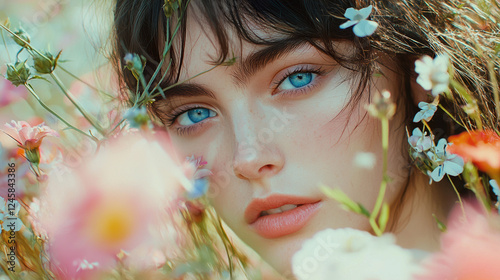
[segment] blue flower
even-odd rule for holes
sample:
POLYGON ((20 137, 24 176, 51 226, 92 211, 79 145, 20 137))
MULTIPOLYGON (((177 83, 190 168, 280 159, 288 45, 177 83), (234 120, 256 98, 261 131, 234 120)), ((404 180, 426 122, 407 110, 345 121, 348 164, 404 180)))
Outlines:
POLYGON ((464 161, 459 155, 447 153, 446 148, 450 144, 443 138, 439 140, 437 145, 434 151, 429 151, 427 154, 429 158, 437 167, 429 174, 431 178, 430 182, 434 181, 437 182, 441 181, 445 174, 453 176, 457 176, 463 172, 464 161))
POLYGON ((413 120, 413 122, 418 122, 422 120, 430 121, 434 114, 437 110, 437 106, 431 103, 421 102, 418 105, 418 106, 421 110, 415 116, 413 120))
POLYGON ((349 8, 346 10, 344 16, 350 20, 346 22, 339 26, 341 29, 345 29, 354 25, 353 30, 354 34, 359 37, 365 37, 373 34, 378 27, 378 23, 373 21, 367 20, 370 15, 372 11, 372 5, 367 7, 359 10, 353 8, 349 8))

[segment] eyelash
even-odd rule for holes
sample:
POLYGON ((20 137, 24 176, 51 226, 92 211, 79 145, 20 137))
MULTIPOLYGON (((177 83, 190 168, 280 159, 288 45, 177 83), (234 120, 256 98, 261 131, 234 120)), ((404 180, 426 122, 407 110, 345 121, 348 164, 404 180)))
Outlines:
MULTIPOLYGON (((202 109, 206 109, 205 107, 197 105, 193 105, 195 106, 187 106, 178 108, 175 110, 169 113, 165 113, 164 117, 162 119, 164 120, 164 124, 169 128, 173 126, 178 117, 187 112, 191 110, 200 108, 202 109)), ((199 123, 198 123, 188 126, 180 126, 176 128, 175 129, 177 133, 181 136, 185 135, 189 135, 197 129, 199 125, 202 125, 203 121, 199 123)))
MULTIPOLYGON (((293 70, 288 70, 279 81, 273 83, 273 92, 275 92, 284 81, 291 76, 295 74, 302 73, 311 73, 315 74, 320 77, 324 75, 325 71, 321 69, 321 67, 302 66, 293 70)), ((180 107, 173 111, 169 113, 165 113, 163 118, 165 125, 169 128, 173 126, 178 117, 187 112, 191 110, 200 108, 205 110, 205 107, 197 105, 192 106, 180 107)), ((295 90, 286 90, 282 93, 280 95, 292 96, 299 95, 305 92, 314 87, 316 83, 315 80, 319 77, 315 77, 313 81, 309 84, 303 87, 299 88, 295 90)), ((177 134, 181 136, 188 135, 192 133, 201 125, 203 125, 203 121, 189 126, 180 126, 175 129, 177 134)), ((274 96, 279 93, 273 93, 274 96)))
MULTIPOLYGON (((295 90, 287 90, 280 95, 292 96, 299 95, 305 92, 315 86, 316 84, 315 80, 319 77, 324 76, 325 72, 321 67, 301 66, 302 67, 291 70, 287 70, 283 76, 279 81, 273 83, 273 92, 275 92, 286 79, 295 74, 302 73, 312 73, 317 75, 310 84, 295 90)), ((273 93, 274 96, 278 93, 273 93)))

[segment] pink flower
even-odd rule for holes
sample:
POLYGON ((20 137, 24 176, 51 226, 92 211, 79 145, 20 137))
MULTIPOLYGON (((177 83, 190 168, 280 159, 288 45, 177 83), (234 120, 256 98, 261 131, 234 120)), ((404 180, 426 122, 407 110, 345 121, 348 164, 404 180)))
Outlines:
POLYGON ((500 260, 500 217, 495 213, 489 213, 489 216, 477 207, 470 204, 465 204, 466 218, 465 218, 459 208, 454 209, 450 218, 447 232, 442 235, 441 242, 441 251, 433 255, 428 259, 424 261, 424 265, 427 269, 426 274, 421 275, 416 279, 423 280, 467 280, 471 279, 478 280, 483 280, 498 279, 500 276, 498 269, 498 260, 500 260))
POLYGON ((77 266, 83 260, 100 265, 95 269, 105 269, 114 264, 117 254, 122 250, 129 252, 142 247, 153 248, 157 244, 161 244, 163 240, 157 240, 153 229, 160 227, 157 223, 166 221, 161 217, 169 217, 170 213, 166 210, 174 203, 184 184, 191 184, 180 168, 157 142, 132 135, 112 140, 103 147, 97 155, 76 169, 64 175, 60 181, 50 177, 46 192, 41 198, 41 205, 45 205, 39 215, 41 223, 49 238, 49 248, 51 255, 60 265, 66 275, 61 277, 73 277, 80 273, 77 266))
POLYGON ((26 150, 34 150, 38 148, 41 144, 43 139, 47 136, 54 136, 58 137, 60 135, 58 133, 47 126, 43 123, 33 127, 25 121, 17 121, 12 120, 10 124, 5 124, 7 131, 5 131, 10 137, 17 141, 20 147, 26 150))

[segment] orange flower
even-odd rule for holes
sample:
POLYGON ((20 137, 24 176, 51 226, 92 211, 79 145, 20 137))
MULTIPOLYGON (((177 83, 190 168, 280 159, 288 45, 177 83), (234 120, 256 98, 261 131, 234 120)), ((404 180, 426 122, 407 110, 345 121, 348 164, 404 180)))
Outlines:
POLYGON ((466 161, 470 161, 481 170, 492 176, 496 177, 500 175, 500 138, 494 130, 482 130, 478 131, 464 132, 458 135, 450 136, 448 141, 454 144, 448 147, 448 152, 456 154, 462 157, 466 161))

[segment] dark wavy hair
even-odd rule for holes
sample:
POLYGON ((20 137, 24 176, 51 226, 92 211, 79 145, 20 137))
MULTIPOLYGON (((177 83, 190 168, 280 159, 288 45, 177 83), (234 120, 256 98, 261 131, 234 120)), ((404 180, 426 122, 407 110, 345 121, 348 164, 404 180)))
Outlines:
MULTIPOLYGON (((114 61, 124 92, 129 95, 143 88, 129 70, 125 69, 123 59, 126 53, 135 53, 147 58, 144 73, 146 80, 150 80, 162 58, 162 54, 167 36, 172 36, 173 30, 167 33, 168 20, 180 19, 181 23, 168 57, 171 62, 171 67, 162 80, 157 76, 153 84, 164 88, 178 82, 185 52, 186 16, 181 16, 182 12, 195 13, 215 36, 219 47, 219 56, 212 59, 214 64, 221 64, 231 57, 228 30, 235 32, 240 39, 257 45, 276 46, 292 42, 307 42, 342 65, 358 73, 360 77, 360 82, 349 104, 353 106, 358 102, 376 70, 375 64, 381 53, 392 60, 393 70, 399 74, 401 87, 397 102, 399 107, 404 109, 406 120, 401 124, 413 128, 412 118, 418 110, 411 97, 412 82, 416 77, 414 61, 424 55, 448 54, 455 71, 453 78, 467 87, 477 101, 484 127, 497 127, 498 122, 493 93, 499 86, 492 81, 500 79, 499 48, 500 44, 499 5, 495 0, 491 6, 481 6, 473 1, 411 0, 394 1, 390 0, 371 1, 367 0, 202 0, 184 1, 171 19, 165 16, 163 9, 166 0, 117 0, 114 19, 114 61), (339 29, 340 25, 346 21, 343 15, 347 7, 362 8, 373 4, 372 18, 380 24, 373 36, 362 38, 356 37, 350 29, 339 29), (351 41, 355 47, 355 52, 347 57, 336 50, 336 41, 351 41), (263 37, 254 32, 255 26, 279 36, 263 37)), ((466 128, 473 129, 478 125, 461 109, 468 102, 460 95, 452 91, 452 99, 442 100, 441 104, 453 115, 464 123, 466 128)), ((439 110, 430 123, 437 137, 445 137, 463 130, 439 110)), ((161 119, 157 103, 150 105, 150 111, 161 119)))

